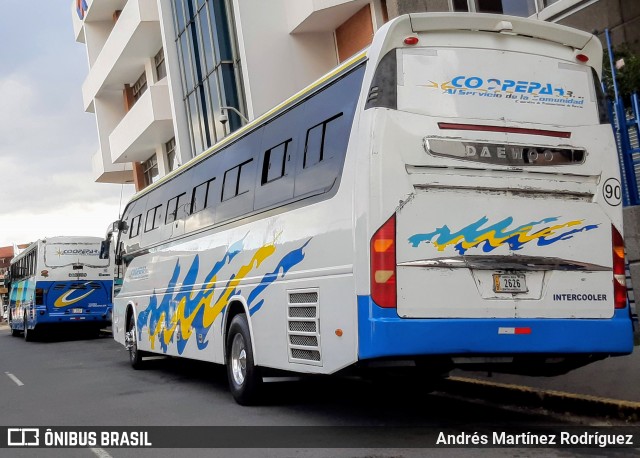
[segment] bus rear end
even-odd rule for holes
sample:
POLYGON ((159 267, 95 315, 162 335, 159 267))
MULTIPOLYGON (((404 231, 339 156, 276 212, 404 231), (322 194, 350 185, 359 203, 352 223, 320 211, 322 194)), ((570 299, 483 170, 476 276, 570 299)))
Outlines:
POLYGON ((370 297, 360 296, 360 358, 433 356, 454 365, 471 364, 499 371, 540 375, 561 373, 600 358, 632 352, 632 328, 624 283, 624 257, 619 172, 612 129, 606 118, 599 77, 602 54, 600 43, 592 35, 551 24, 518 18, 487 15, 412 15, 392 24, 384 42, 374 44, 373 52, 381 52, 365 108, 372 122, 371 181, 370 297))
POLYGON ((42 269, 36 292, 36 312, 38 316, 38 323, 53 325, 81 325, 98 329, 110 324, 112 303, 113 273, 109 260, 98 259, 101 239, 90 237, 60 237, 47 239, 42 248, 42 269))

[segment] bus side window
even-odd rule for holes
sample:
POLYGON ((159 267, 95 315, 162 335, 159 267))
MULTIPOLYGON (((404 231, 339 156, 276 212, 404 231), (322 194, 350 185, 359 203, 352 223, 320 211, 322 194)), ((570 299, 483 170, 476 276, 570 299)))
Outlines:
POLYGON ((148 210, 146 215, 145 228, 145 232, 151 231, 159 227, 157 215, 160 210, 161 204, 148 210))
POLYGON ((250 159, 237 166, 230 169, 225 172, 222 193, 222 201, 225 201, 249 191, 251 186, 250 175, 251 168, 250 166, 254 159, 250 159))
POLYGON ((295 196, 301 196, 311 193, 320 193, 328 191, 336 181, 342 167, 337 160, 344 157, 346 150, 346 144, 345 137, 348 141, 348 126, 345 131, 343 112, 341 112, 313 126, 307 130, 305 138, 304 155, 301 169, 296 177, 295 190, 295 196))
POLYGON ((186 192, 185 192, 169 200, 167 204, 167 212, 165 220, 165 224, 169 224, 175 221, 178 217, 178 211, 182 206, 186 204, 186 192))
POLYGON ((332 158, 336 154, 335 144, 332 140, 335 136, 334 132, 337 124, 336 120, 344 114, 340 113, 309 129, 306 136, 305 151, 303 168, 308 168, 324 160, 332 158))
POLYGON ((140 229, 141 215, 137 215, 132 219, 130 229, 130 233, 129 238, 133 238, 138 236, 140 232, 140 229))
POLYGON ((198 185, 194 188, 192 193, 191 210, 191 214, 193 214, 202 211, 213 203, 208 201, 209 191, 210 185, 215 179, 215 177, 198 185))
POLYGON ((285 174, 285 168, 288 151, 288 148, 292 140, 291 138, 271 148, 264 153, 264 158, 261 176, 261 185, 271 182, 283 177, 285 174))

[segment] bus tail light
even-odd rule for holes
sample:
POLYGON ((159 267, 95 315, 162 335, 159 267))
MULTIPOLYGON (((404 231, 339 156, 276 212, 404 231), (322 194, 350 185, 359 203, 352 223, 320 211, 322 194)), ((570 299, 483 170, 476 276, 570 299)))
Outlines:
POLYGON ((44 303, 44 290, 41 288, 36 288, 35 291, 35 305, 43 305, 44 303))
POLYGON ((371 293, 372 299, 378 306, 386 308, 395 308, 397 304, 396 291, 396 218, 394 213, 376 232, 373 236, 370 243, 371 268, 371 293))
POLYGON ((616 228, 612 226, 613 263, 614 303, 616 309, 622 309, 626 308, 627 298, 625 267, 624 245, 624 241, 622 236, 616 228))

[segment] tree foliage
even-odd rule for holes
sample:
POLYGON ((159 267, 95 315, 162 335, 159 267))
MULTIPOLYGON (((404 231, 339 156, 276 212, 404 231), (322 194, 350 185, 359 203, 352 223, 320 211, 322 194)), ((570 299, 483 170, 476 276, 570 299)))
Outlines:
MULTIPOLYGON (((616 77, 619 93, 627 102, 632 93, 636 92, 640 93, 640 56, 632 51, 626 44, 613 49, 614 57, 614 65, 622 58, 624 62, 624 66, 618 70, 616 67, 616 77)), ((614 97, 614 90, 612 82, 612 73, 607 50, 605 50, 603 61, 603 81, 607 89, 608 95, 614 97)))

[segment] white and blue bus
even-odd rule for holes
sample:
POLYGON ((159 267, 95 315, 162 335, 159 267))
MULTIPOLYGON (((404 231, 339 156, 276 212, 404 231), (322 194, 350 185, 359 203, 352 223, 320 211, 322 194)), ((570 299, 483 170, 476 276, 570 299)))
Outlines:
POLYGON ((33 243, 11 261, 10 270, 11 284, 9 310, 9 323, 12 335, 17 336, 22 333, 27 341, 33 340, 46 329, 67 325, 74 328, 92 329, 96 331, 110 323, 111 317, 113 289, 113 266, 109 259, 100 259, 101 238, 70 236, 45 238, 33 243))
POLYGON ((267 369, 322 375, 389 362, 420 367, 420 373, 438 375, 458 366, 535 375, 560 374, 598 359, 632 352, 632 327, 625 289, 619 170, 611 127, 607 121, 600 82, 602 47, 595 36, 554 24, 514 17, 474 14, 416 14, 397 18, 378 30, 371 46, 326 76, 133 197, 105 243, 116 240, 116 259, 122 270, 123 287, 114 300, 114 338, 128 348, 132 365, 138 368, 146 352, 227 364, 231 393, 242 404, 254 402, 267 369))

